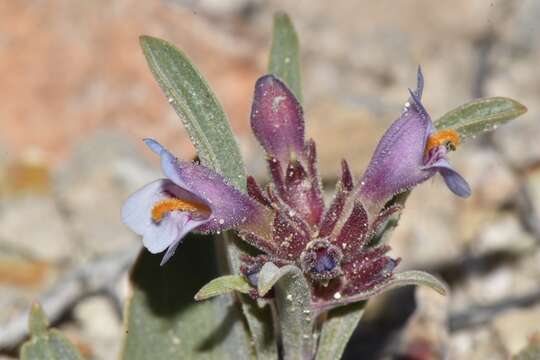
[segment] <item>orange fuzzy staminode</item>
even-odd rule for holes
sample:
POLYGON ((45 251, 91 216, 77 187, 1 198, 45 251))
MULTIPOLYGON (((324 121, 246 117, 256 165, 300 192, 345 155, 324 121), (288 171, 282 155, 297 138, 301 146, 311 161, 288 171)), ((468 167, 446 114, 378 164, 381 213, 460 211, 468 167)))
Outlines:
POLYGON ((165 214, 171 211, 181 211, 194 213, 197 212, 209 212, 210 210, 206 205, 198 203, 192 202, 187 201, 175 198, 169 198, 157 202, 152 209, 151 215, 154 222, 159 222, 164 218, 165 214))
POLYGON ((426 148, 425 150, 427 154, 431 149, 443 145, 452 150, 455 150, 460 143, 460 137, 458 132, 452 129, 445 129, 432 134, 427 140, 426 148))

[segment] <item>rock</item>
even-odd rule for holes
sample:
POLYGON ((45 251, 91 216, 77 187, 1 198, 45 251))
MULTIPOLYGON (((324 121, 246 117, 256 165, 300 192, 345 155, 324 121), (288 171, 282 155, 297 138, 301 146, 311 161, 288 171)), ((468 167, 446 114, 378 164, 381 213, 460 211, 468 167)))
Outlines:
MULTIPOLYGON (((128 140, 119 134, 109 133, 97 133, 92 136, 76 150, 74 156, 66 166, 55 175, 55 191, 62 207, 68 215, 68 222, 76 240, 77 244, 75 255, 82 258, 89 258, 97 255, 124 249, 131 244, 135 246, 139 246, 139 239, 121 222, 121 207, 129 194, 146 184, 162 177, 159 171, 148 163, 143 154, 128 140)), ((148 155, 154 154, 147 150, 148 155)), ((159 160, 154 156, 155 161, 159 160)))
POLYGON ((448 347, 449 335, 447 329, 447 322, 449 297, 442 296, 428 287, 418 286, 415 293, 416 303, 416 310, 409 319, 406 326, 402 332, 401 342, 398 353, 405 358, 432 360, 447 358, 448 354, 448 347))
POLYGON ((70 233, 64 217, 55 200, 50 195, 23 195, 0 199, 0 238, 3 245, 11 248, 14 252, 26 254, 34 258, 53 262, 69 259, 78 245, 70 233))
POLYGON ((536 241, 529 233, 525 232, 519 220, 514 214, 508 213, 503 213, 490 220, 480 231, 477 237, 471 243, 471 249, 473 254, 485 254, 490 252, 505 251, 511 254, 517 254, 527 252, 535 246, 536 241))
POLYGON ((450 343, 450 359, 459 359, 482 360, 486 359, 495 360, 508 360, 508 355, 504 350, 500 341, 495 335, 492 330, 487 327, 479 327, 481 328, 470 329, 459 331, 452 335, 450 343))
POLYGON ((535 168, 530 169, 526 174, 525 185, 527 192, 528 199, 530 200, 534 214, 529 214, 527 215, 537 218, 535 219, 540 219, 540 168, 535 168))
POLYGON ((391 116, 399 114, 399 107, 396 107, 396 114, 390 114, 381 109, 377 110, 366 106, 356 105, 341 101, 325 101, 308 108, 306 116, 307 122, 307 136, 312 138, 316 141, 321 175, 324 180, 336 180, 341 172, 341 159, 346 159, 355 175, 360 176, 366 168, 380 138, 392 120, 391 116))
POLYGON ((79 328, 79 335, 88 345, 93 355, 93 358, 100 359, 105 359, 109 358, 114 354, 118 354, 121 347, 122 329, 120 320, 114 311, 109 300, 105 297, 98 296, 89 298, 77 305, 74 310, 74 316, 79 328))
POLYGON ((540 304, 532 307, 523 309, 516 309, 505 312, 496 318, 493 323, 494 332, 500 340, 508 354, 516 354, 527 345, 529 337, 540 330, 540 304))

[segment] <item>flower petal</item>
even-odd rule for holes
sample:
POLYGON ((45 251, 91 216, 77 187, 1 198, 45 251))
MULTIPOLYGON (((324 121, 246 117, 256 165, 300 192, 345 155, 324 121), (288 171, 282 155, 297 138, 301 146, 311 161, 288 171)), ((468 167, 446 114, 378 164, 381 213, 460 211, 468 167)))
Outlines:
POLYGON ((254 134, 269 156, 277 158, 286 167, 294 152, 299 158, 302 153, 304 145, 304 125, 302 108, 296 98, 283 82, 272 75, 267 75, 260 78, 257 82, 255 87, 255 91, 251 114, 251 124, 254 134))
POLYGON ((381 139, 361 182, 360 194, 362 201, 368 204, 368 208, 373 208, 372 204, 381 205, 392 196, 410 188, 428 179, 434 172, 422 170, 426 140, 429 134, 431 120, 415 93, 411 92, 411 103, 405 109, 398 120, 394 122, 381 139))
POLYGON ((149 227, 156 225, 152 218, 152 210, 156 203, 167 198, 174 197, 197 203, 203 203, 205 202, 189 192, 179 187, 171 181, 167 179, 160 179, 148 184, 131 195, 126 201, 122 209, 122 217, 123 221, 131 230, 140 235, 144 235, 149 227))
POLYGON ((225 230, 237 226, 258 224, 262 226, 268 211, 260 204, 254 201, 246 195, 227 183, 225 179, 220 175, 206 167, 192 162, 187 162, 176 159, 170 152, 154 140, 146 140, 147 145, 155 152, 159 151, 162 169, 165 175, 178 186, 185 189, 199 197, 205 202, 211 210, 211 220, 201 225, 197 230, 204 232, 225 230))
POLYGON ((162 261, 162 265, 170 258, 183 237, 187 233, 208 221, 209 214, 194 214, 185 212, 173 211, 165 215, 161 221, 155 222, 152 218, 152 210, 157 202, 172 197, 195 203, 200 203, 203 201, 185 190, 179 187, 171 181, 167 179, 162 179, 153 182, 145 186, 130 196, 122 208, 122 217, 125 224, 136 233, 143 236, 143 245, 151 253, 159 253, 169 248, 162 261))
POLYGON ((449 162, 445 159, 441 159, 428 168, 432 169, 436 169, 442 175, 445 182, 447 186, 452 192, 458 196, 465 198, 469 197, 471 194, 471 189, 466 180, 456 171, 452 168, 449 162))

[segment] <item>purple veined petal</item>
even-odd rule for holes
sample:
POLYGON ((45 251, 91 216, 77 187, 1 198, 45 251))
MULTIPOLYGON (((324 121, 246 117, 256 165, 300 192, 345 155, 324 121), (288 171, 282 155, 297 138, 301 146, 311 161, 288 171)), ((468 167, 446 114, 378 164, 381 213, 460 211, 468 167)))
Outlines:
POLYGON ((441 159, 429 167, 429 169, 435 169, 440 173, 444 180, 447 186, 452 192, 458 196, 465 198, 469 197, 472 192, 470 187, 465 179, 456 171, 452 168, 449 162, 445 159, 441 159))
POLYGON ((394 122, 383 136, 378 145, 360 184, 360 198, 370 211, 382 204, 392 196, 424 181, 431 177, 434 173, 422 169, 424 158, 425 145, 431 128, 431 120, 420 101, 414 92, 410 91, 412 101, 405 109, 398 120, 394 122))
POLYGON ((207 232, 223 231, 235 227, 246 227, 262 236, 266 237, 270 232, 271 220, 269 211, 262 205, 253 200, 247 195, 227 183, 223 177, 207 167, 194 163, 179 160, 156 141, 148 140, 147 145, 153 149, 159 150, 162 170, 167 177, 178 186, 187 190, 203 200, 211 210, 211 220, 198 227, 196 231, 207 232))
POLYGON ((254 99, 251 112, 251 127, 256 137, 270 157, 276 157, 285 167, 294 155, 301 157, 304 145, 304 129, 303 112, 301 106, 296 98, 283 82, 272 75, 266 75, 258 79, 255 88, 254 99))

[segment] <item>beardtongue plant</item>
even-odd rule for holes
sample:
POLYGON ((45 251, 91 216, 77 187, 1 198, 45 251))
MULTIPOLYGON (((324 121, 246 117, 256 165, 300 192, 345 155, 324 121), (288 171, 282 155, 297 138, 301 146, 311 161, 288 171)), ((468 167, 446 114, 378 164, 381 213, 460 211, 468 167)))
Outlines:
POLYGON ((164 41, 142 36, 141 43, 151 69, 172 105, 181 117, 197 149, 201 164, 178 159, 155 140, 145 139, 146 146, 159 156, 164 177, 146 185, 129 197, 122 210, 122 218, 127 226, 142 237, 144 249, 132 272, 133 294, 126 308, 126 333, 122 354, 122 359, 279 359, 336 359, 341 357, 347 342, 361 317, 366 300, 386 290, 405 285, 428 285, 443 295, 447 287, 433 276, 419 271, 398 271, 400 259, 389 256, 388 238, 398 220, 409 192, 416 186, 440 174, 450 191, 464 199, 472 194, 469 185, 450 164, 448 154, 469 138, 523 114, 527 110, 520 104, 508 98, 490 98, 471 101, 433 122, 421 101, 424 84, 422 72, 418 68, 417 83, 398 118, 383 135, 364 174, 358 178, 353 177, 345 159, 332 201, 325 205, 318 168, 315 142, 305 139, 305 125, 301 103, 299 49, 295 32, 287 16, 279 13, 275 18, 269 73, 256 81, 251 115, 251 128, 265 151, 271 181, 264 189, 251 177, 245 175, 238 149, 223 111, 203 78, 182 52, 164 41), (229 274, 214 278, 213 256, 229 274), (195 288, 201 287, 194 297, 201 303, 191 301, 195 288), (215 237, 217 249, 207 239, 215 237), (203 238, 192 234, 215 234, 203 238))

